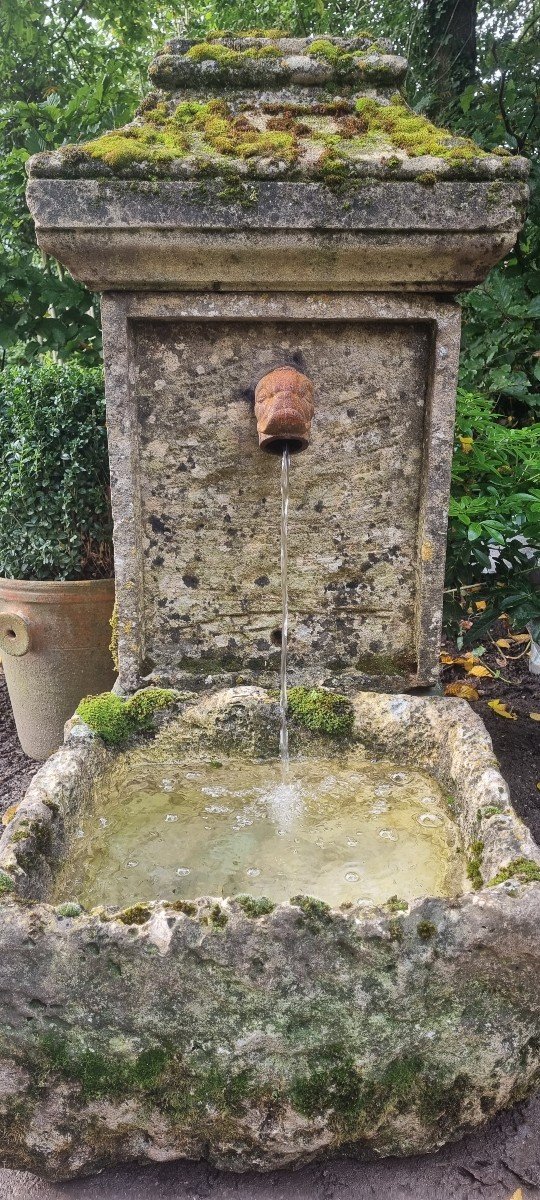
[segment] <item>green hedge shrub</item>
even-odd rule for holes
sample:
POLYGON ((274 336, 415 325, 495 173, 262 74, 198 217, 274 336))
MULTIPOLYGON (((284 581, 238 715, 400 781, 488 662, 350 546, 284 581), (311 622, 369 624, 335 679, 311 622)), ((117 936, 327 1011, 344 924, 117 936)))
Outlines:
POLYGON ((0 576, 30 580, 72 580, 104 577, 113 574, 108 462, 102 368, 85 368, 69 363, 48 363, 38 366, 11 367, 0 373, 0 576))

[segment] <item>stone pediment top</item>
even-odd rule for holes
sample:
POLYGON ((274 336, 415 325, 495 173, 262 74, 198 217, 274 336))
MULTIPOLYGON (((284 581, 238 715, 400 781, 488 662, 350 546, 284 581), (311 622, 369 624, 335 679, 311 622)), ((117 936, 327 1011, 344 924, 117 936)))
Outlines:
POLYGON ((227 177, 257 180, 288 180, 323 183, 336 190, 366 179, 417 180, 428 188, 445 179, 485 181, 526 178, 529 163, 505 150, 486 153, 472 141, 435 126, 424 116, 410 109, 398 89, 408 67, 405 59, 391 52, 390 44, 364 36, 291 38, 272 30, 266 35, 208 36, 206 40, 173 39, 160 51, 149 70, 155 89, 141 105, 132 123, 78 146, 64 146, 55 152, 39 154, 30 159, 29 172, 33 177, 74 179, 181 180, 227 177))

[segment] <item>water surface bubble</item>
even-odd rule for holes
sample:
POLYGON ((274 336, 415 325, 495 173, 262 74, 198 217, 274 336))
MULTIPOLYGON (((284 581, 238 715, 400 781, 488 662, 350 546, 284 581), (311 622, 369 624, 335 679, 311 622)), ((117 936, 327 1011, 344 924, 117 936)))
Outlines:
POLYGON ((256 877, 260 875, 260 869, 256 868, 248 868, 246 872, 247 875, 251 877, 256 877))
POLYGON ((398 839, 398 834, 393 830, 385 829, 379 830, 379 837, 383 839, 395 841, 399 840, 398 839))
POLYGON ((181 867, 176 869, 176 874, 179 876, 185 876, 190 874, 190 868, 181 867))
POLYGON ((423 826, 436 826, 442 824, 441 818, 435 814, 427 812, 428 813, 421 814, 418 818, 418 822, 423 826))
POLYGON ((166 822, 174 822, 178 821, 178 815, 176 814, 172 814, 168 813, 170 814, 166 814, 165 819, 166 822))
POLYGON ((346 881, 350 883, 354 883, 359 881, 360 876, 357 872, 353 871, 347 871, 344 876, 346 881))

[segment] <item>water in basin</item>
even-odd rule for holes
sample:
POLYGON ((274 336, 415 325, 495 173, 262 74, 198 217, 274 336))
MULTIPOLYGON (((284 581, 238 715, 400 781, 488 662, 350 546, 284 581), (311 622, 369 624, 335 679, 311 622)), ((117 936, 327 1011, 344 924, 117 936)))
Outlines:
POLYGON ((117 765, 81 823, 55 889, 57 900, 77 899, 85 905, 126 905, 139 900, 194 898, 201 895, 228 896, 247 892, 280 902, 298 893, 313 894, 332 905, 360 901, 383 902, 394 894, 408 901, 418 896, 452 894, 464 890, 463 861, 456 827, 442 791, 430 777, 387 761, 372 762, 356 752, 347 759, 291 760, 287 775, 279 762, 170 763, 158 765, 136 755, 117 765))

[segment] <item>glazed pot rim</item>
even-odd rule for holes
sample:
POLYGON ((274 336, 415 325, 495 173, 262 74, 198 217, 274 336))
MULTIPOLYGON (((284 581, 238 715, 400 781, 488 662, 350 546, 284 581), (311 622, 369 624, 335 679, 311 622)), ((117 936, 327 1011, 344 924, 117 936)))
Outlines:
POLYGON ((63 602, 83 602, 89 598, 89 594, 98 600, 100 592, 108 598, 114 585, 115 580, 114 576, 87 580, 49 580, 45 581, 10 579, 0 576, 0 599, 5 600, 25 600, 36 603, 43 602, 48 603, 52 601, 63 602))

